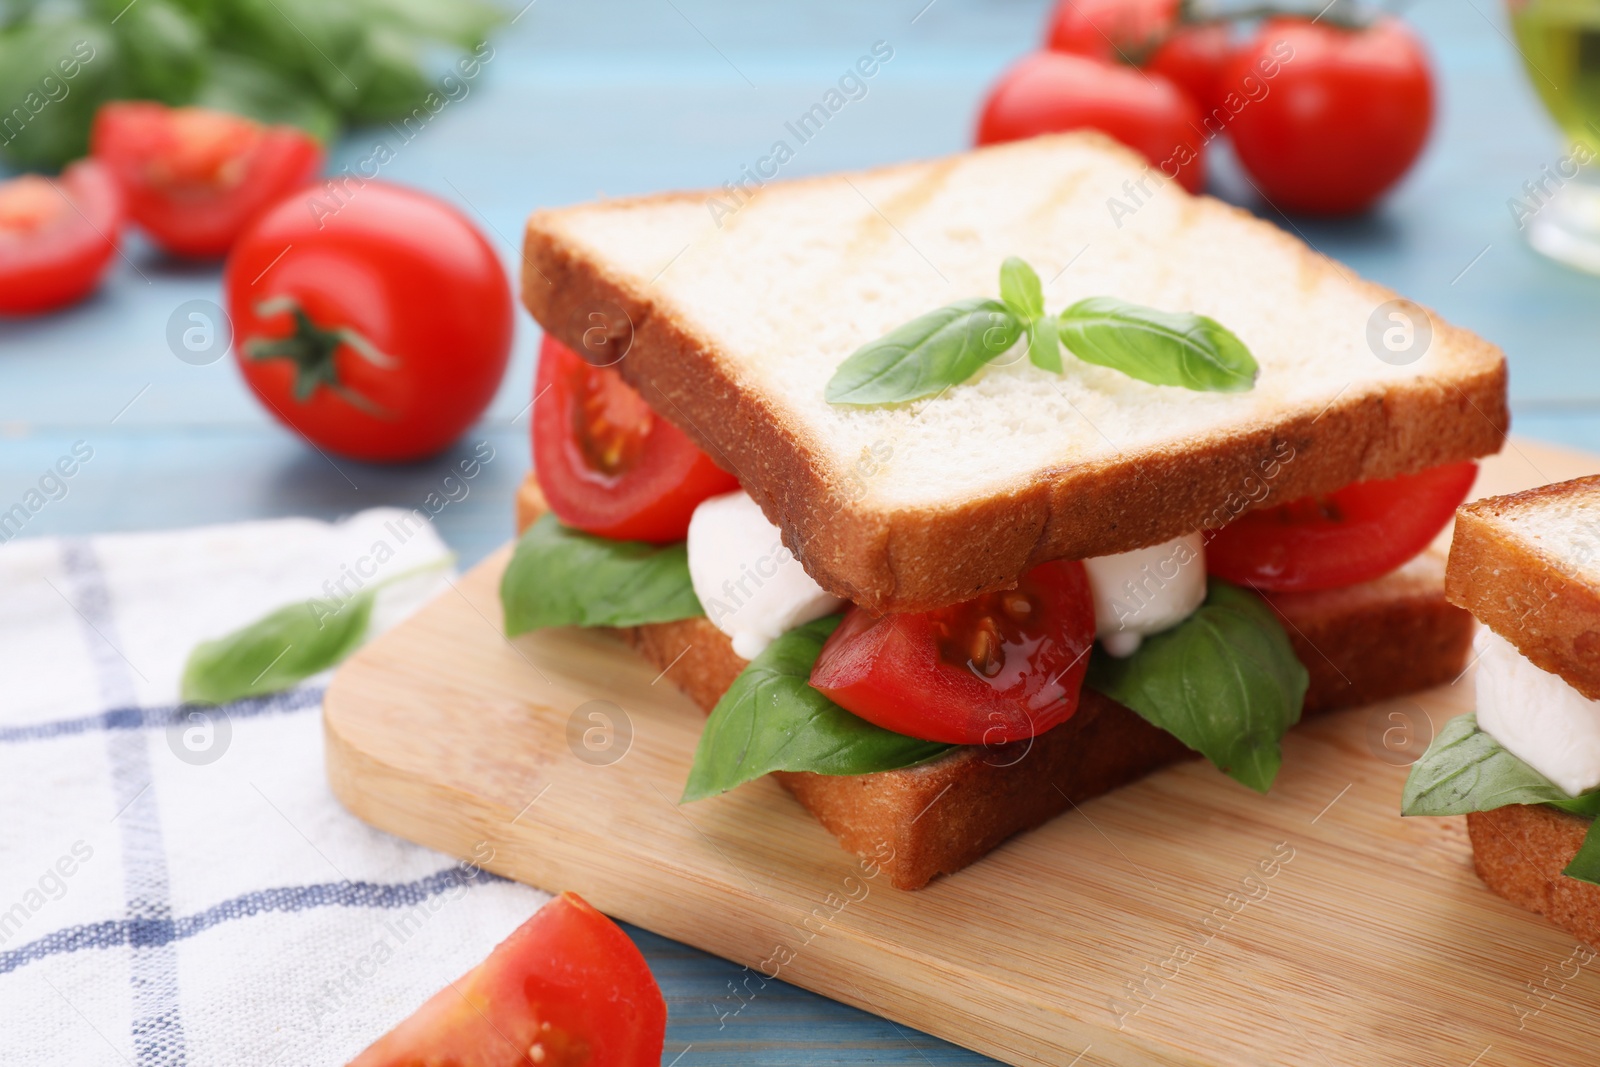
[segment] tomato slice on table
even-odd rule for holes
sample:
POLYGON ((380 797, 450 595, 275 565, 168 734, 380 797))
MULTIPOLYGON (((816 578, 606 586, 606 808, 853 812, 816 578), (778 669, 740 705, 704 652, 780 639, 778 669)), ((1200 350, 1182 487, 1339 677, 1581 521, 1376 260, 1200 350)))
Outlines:
POLYGON ((824 646, 809 678, 812 685, 846 710, 894 732, 928 741, 992 745, 1036 736, 1070 718, 1076 711, 1095 631, 1093 603, 1085 567, 1077 561, 1053 561, 1034 568, 1013 589, 985 594, 965 603, 925 613, 873 616, 859 607, 852 608, 824 646))
POLYGON ((1268 591, 1310 591, 1351 585, 1386 575, 1420 553, 1446 525, 1472 488, 1478 465, 1469 461, 1434 468, 1415 474, 1354 484, 1324 496, 1307 498, 1247 513, 1215 533, 1206 546, 1207 571, 1229 581, 1268 591))
POLYGON ((1165 76, 1065 52, 1047 51, 1031 54, 1006 71, 990 90, 981 111, 976 141, 983 145, 1078 129, 1098 129, 1134 149, 1169 178, 1176 178, 1189 192, 1200 192, 1206 178, 1200 109, 1189 96, 1165 76))
POLYGON ((533 452, 538 480, 555 515, 566 525, 607 538, 664 544, 684 540, 694 508, 705 499, 738 489, 738 481, 719 467, 681 431, 654 412, 613 366, 595 366, 547 334, 541 347, 532 424, 533 452))
POLYGON ((267 126, 231 113, 193 107, 170 108, 158 103, 137 101, 106 103, 97 114, 91 134, 91 153, 112 169, 127 194, 130 215, 162 249, 178 255, 201 258, 223 256, 251 220, 286 194, 308 184, 317 176, 325 159, 320 144, 308 134, 291 126, 267 126))
POLYGON ((98 285, 114 253, 123 218, 123 199, 110 173, 92 160, 71 164, 57 180, 29 174, 0 183, 0 314, 35 314, 57 309, 83 298, 98 285))
POLYGON ((490 1067, 659 1067, 668 1008, 641 952, 618 926, 576 895, 567 892, 546 905, 493 950, 483 963, 430 999, 412 1015, 350 1062, 349 1067, 416 1067, 423 1064, 490 1067))

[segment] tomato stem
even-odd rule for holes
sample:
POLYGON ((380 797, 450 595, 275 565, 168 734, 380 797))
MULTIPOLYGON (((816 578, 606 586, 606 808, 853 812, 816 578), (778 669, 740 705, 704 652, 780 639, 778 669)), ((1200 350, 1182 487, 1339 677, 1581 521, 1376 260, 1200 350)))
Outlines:
POLYGON ((263 318, 287 313, 294 319, 294 329, 289 335, 279 338, 250 338, 243 346, 244 356, 255 361, 287 358, 295 366, 294 399, 302 404, 310 401, 319 386, 326 388, 360 410, 381 417, 390 417, 391 413, 367 397, 349 388, 338 377, 335 357, 340 347, 347 347, 372 365, 385 369, 399 367, 399 361, 380 350, 361 334, 350 327, 327 329, 317 325, 292 297, 280 296, 261 302, 254 310, 263 318))

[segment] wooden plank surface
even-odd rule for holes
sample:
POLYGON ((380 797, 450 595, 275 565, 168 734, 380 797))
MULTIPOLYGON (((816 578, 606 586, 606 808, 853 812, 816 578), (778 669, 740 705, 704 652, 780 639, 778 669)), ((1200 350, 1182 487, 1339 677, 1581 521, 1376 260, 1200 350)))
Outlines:
MULTIPOLYGON (((592 632, 548 631, 508 641, 500 635, 496 584, 508 552, 502 549, 421 613, 359 654, 338 673, 324 704, 330 780, 346 806, 376 826, 460 856, 488 842, 494 871, 549 888, 575 888, 609 913, 753 968, 718 1010, 733 1013, 764 986, 759 970, 1014 1063, 1368 1065, 1463 1064, 1547 1064, 1593 1062, 1597 985, 1582 970, 1551 998, 1528 989, 1571 969, 1571 938, 1491 894, 1473 877, 1462 819, 1400 819, 1396 810, 1409 752, 1470 703, 1470 683, 1313 721, 1289 737, 1280 784, 1262 798, 1199 762, 1168 769, 1011 841, 987 859, 916 893, 895 892, 769 780, 690 807, 678 805, 702 715, 621 645, 592 632), (604 710, 619 726, 604 754, 581 745, 590 710, 604 710)), ((1499 492, 1600 470, 1600 458, 1519 440, 1485 466, 1479 491, 1499 492)))

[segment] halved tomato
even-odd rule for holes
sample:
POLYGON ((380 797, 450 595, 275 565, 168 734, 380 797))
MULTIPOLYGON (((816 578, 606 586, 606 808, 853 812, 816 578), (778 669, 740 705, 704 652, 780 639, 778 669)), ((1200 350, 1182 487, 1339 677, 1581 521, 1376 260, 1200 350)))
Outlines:
POLYGON ((286 194, 308 184, 322 168, 323 150, 315 138, 292 126, 267 126, 231 113, 194 107, 174 108, 145 100, 106 103, 97 114, 91 134, 91 153, 112 170, 127 195, 129 214, 163 250, 188 257, 221 257, 248 224, 286 194))
POLYGON ((991 745, 1033 737, 1069 719, 1077 707, 1095 631, 1093 602, 1085 568, 1077 561, 1055 561, 1038 566, 1023 577, 1014 589, 985 594, 965 603, 925 613, 874 617, 859 607, 852 608, 824 646, 810 676, 810 684, 849 712, 894 732, 928 741, 991 745))
POLYGON ((575 894, 565 893, 551 901, 493 950, 483 963, 424 1003, 417 1011, 351 1061, 350 1067, 417 1067, 424 1064, 485 1067, 660 1067, 668 1008, 641 952, 618 926, 575 894))
POLYGON ((1351 585, 1385 575, 1419 554, 1444 527, 1468 494, 1476 476, 1477 464, 1469 461, 1433 468, 1416 474, 1357 483, 1323 496, 1303 498, 1275 507, 1249 512, 1216 532, 1206 547, 1207 571, 1232 582, 1270 591, 1309 591, 1351 585))
POLYGON ((56 180, 28 173, 0 183, 0 314, 36 314, 63 307, 85 297, 98 285, 116 249, 123 218, 123 199, 111 175, 95 161, 85 159, 68 166, 56 180))
POLYGON ((614 367, 596 367, 547 334, 541 347, 532 422, 534 460, 538 480, 556 516, 566 525, 607 538, 664 544, 684 540, 694 508, 705 499, 738 489, 738 480, 720 468, 676 427, 655 413, 614 367))

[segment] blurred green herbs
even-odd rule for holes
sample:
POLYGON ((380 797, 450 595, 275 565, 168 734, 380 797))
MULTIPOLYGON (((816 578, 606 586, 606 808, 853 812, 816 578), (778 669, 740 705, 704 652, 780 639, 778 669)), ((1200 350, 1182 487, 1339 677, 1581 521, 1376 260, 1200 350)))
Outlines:
POLYGON ((144 99, 221 108, 262 120, 298 125, 326 142, 345 125, 396 119, 411 114, 436 87, 434 78, 443 61, 476 48, 504 18, 504 10, 483 0, 21 0, 0 0, 0 160, 19 168, 55 168, 86 152, 91 121, 99 104, 111 99, 144 99))

